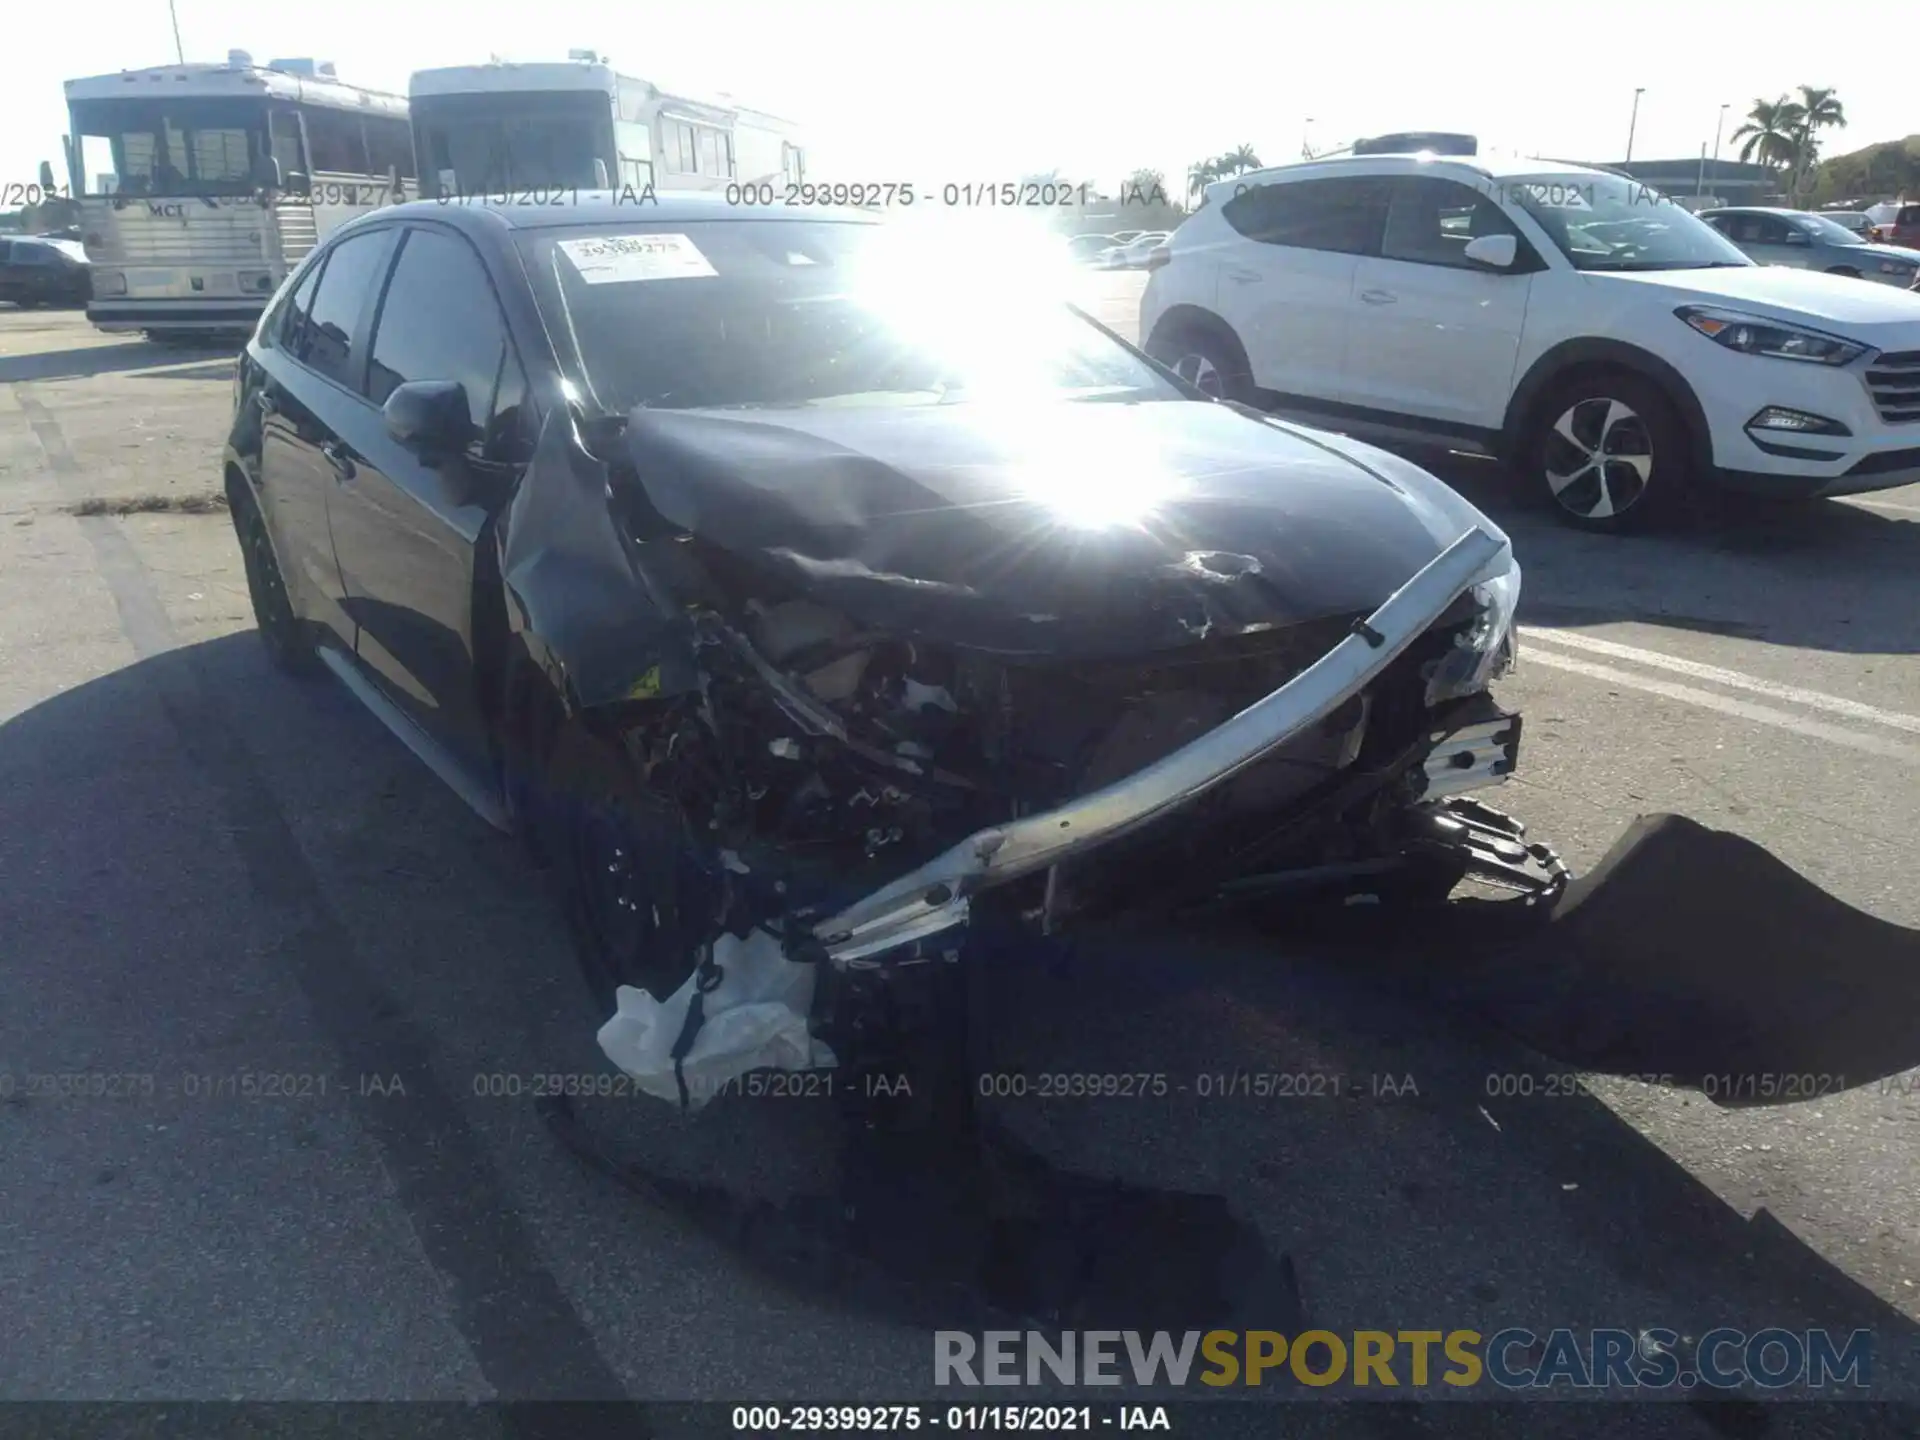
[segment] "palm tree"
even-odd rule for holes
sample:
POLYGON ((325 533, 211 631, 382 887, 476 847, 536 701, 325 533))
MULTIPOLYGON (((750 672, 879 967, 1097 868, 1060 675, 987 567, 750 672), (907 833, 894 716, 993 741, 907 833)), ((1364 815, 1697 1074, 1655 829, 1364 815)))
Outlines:
POLYGON ((1817 88, 1803 85, 1799 87, 1800 99, 1796 104, 1799 114, 1795 132, 1795 149, 1793 164, 1792 195, 1797 198, 1804 179, 1813 170, 1818 158, 1818 131, 1824 128, 1844 128, 1847 122, 1843 106, 1833 88, 1817 88))
POLYGON ((1213 180, 1222 178, 1218 159, 1198 161, 1190 165, 1187 175, 1187 192, 1189 199, 1197 198, 1213 180))
POLYGON ((1250 145, 1242 144, 1222 158, 1225 166, 1224 173, 1237 175, 1249 170, 1256 170, 1262 168, 1260 160, 1250 145))
POLYGON ((1801 106, 1783 95, 1774 101, 1755 100, 1745 122, 1732 133, 1731 140, 1740 143, 1738 154, 1740 161, 1784 168, 1793 165, 1799 146, 1799 128, 1802 116, 1801 106))

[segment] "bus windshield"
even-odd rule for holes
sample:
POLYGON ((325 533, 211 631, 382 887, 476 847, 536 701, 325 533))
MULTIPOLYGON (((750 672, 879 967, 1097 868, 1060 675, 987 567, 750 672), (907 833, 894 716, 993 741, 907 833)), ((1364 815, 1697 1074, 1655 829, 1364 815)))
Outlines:
POLYGON ((268 151, 268 109, 264 99, 175 97, 163 99, 145 97, 75 102, 71 107, 72 133, 82 172, 72 177, 78 193, 98 193, 103 176, 112 175, 119 194, 182 197, 250 194, 255 187, 256 162, 268 151))
POLYGON ((611 97, 599 90, 528 94, 483 94, 413 99, 411 109, 422 194, 447 198, 476 197, 526 191, 605 188, 614 180, 611 97))

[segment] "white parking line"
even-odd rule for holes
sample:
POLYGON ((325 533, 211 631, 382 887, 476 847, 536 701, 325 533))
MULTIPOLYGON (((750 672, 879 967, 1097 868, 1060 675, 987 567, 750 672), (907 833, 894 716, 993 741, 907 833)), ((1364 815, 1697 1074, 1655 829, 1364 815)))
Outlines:
POLYGON ((1920 516, 1920 506, 1902 504, 1895 502, 1876 500, 1850 496, 1850 504, 1897 513, 1920 516))
POLYGON ((1754 703, 1563 656, 1537 646, 1525 655, 1524 663, 1538 664, 1648 693, 1878 756, 1920 766, 1920 748, 1852 731, 1754 703))
POLYGON ((1893 711, 1817 691, 1763 679, 1718 666, 1689 660, 1565 629, 1524 626, 1518 630, 1522 639, 1561 645, 1669 671, 1851 719, 1870 722, 1920 735, 1920 716, 1893 711))

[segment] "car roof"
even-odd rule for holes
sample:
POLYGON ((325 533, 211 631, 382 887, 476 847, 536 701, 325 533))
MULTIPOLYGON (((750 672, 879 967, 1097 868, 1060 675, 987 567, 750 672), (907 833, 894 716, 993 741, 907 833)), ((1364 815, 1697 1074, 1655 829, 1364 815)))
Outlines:
POLYGON ((1614 176, 1616 172, 1556 160, 1503 156, 1445 156, 1423 153, 1333 157, 1262 168, 1214 182, 1207 187, 1208 198, 1214 200, 1233 194, 1235 185, 1254 185, 1309 177, 1386 176, 1405 174, 1436 174, 1470 183, 1475 180, 1518 176, 1614 176))
POLYGON ((687 223, 723 220, 744 222, 801 218, 836 223, 883 224, 883 216, 856 208, 757 206, 728 200, 723 192, 638 191, 633 189, 597 191, 536 187, 521 194, 417 200, 367 213, 350 228, 358 229, 370 221, 435 218, 469 229, 526 230, 625 223, 687 223))
POLYGON ((1806 212, 1787 207, 1751 206, 1719 206, 1700 212, 1702 214, 1723 214, 1774 215, 1786 217, 1804 217, 1815 212, 1806 212))

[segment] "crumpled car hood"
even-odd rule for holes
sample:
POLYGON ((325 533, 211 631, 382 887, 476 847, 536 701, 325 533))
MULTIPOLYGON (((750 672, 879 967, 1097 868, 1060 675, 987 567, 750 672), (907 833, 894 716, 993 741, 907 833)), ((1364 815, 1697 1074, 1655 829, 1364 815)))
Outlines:
POLYGON ((1008 654, 1126 654, 1370 610, 1473 524, 1501 533, 1442 483, 1403 461, 1211 403, 1062 401, 1016 406, 983 403, 704 411, 635 410, 626 431, 627 452, 653 507, 671 523, 865 622, 904 636, 1008 654))

